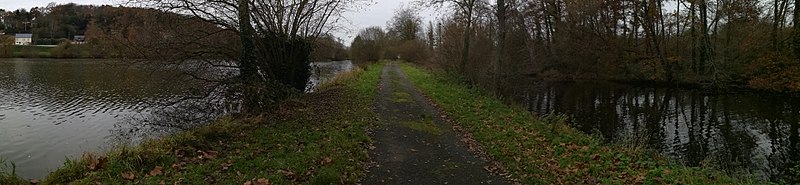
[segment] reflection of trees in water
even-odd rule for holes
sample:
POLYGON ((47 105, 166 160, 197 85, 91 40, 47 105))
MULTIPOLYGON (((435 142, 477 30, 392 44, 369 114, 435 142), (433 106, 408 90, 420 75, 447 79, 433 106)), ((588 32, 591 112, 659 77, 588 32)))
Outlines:
MULTIPOLYGON (((185 86, 181 93, 166 98, 152 99, 147 112, 127 117, 123 123, 114 131, 119 140, 138 140, 142 138, 154 137, 169 133, 186 130, 206 124, 226 115, 238 113, 241 108, 241 93, 230 87, 230 84, 216 82, 222 81, 230 76, 235 76, 236 71, 205 66, 183 66, 168 69, 172 71, 191 71, 192 76, 205 80, 190 82, 196 85, 186 86, 182 84, 188 79, 182 79, 182 83, 173 85, 185 86), (208 80, 212 78, 217 78, 220 80, 208 80)), ((315 63, 318 69, 316 73, 318 82, 328 80, 340 72, 349 70, 353 67, 350 61, 315 63)), ((162 77, 171 78, 185 77, 186 73, 179 73, 172 72, 162 74, 162 77)))
POLYGON ((329 80, 335 77, 339 72, 352 70, 353 66, 353 62, 348 60, 343 61, 319 62, 315 62, 311 64, 312 74, 310 78, 307 86, 305 92, 313 92, 315 88, 329 80))
POLYGON ((165 134, 173 133, 177 131, 183 131, 201 126, 227 115, 239 112, 241 108, 241 94, 227 82, 236 76, 239 71, 229 68, 212 66, 205 63, 194 63, 188 62, 175 65, 151 67, 144 67, 161 75, 159 79, 174 82, 170 85, 180 87, 180 91, 169 96, 148 100, 148 111, 132 116, 126 117, 114 132, 122 140, 134 141, 144 138, 156 137, 165 134))
POLYGON ((125 141, 136 141, 145 138, 150 138, 198 127, 219 119, 221 117, 238 111, 239 102, 235 100, 230 100, 224 93, 224 88, 220 88, 207 96, 200 98, 189 98, 183 97, 178 100, 172 101, 168 104, 159 104, 151 107, 149 111, 131 116, 126 117, 120 126, 119 124, 114 131, 118 140, 125 141))
POLYGON ((574 127, 588 133, 600 131, 608 141, 644 142, 651 148, 658 150, 670 157, 691 166, 704 165, 725 169, 732 173, 743 173, 773 179, 783 176, 788 168, 797 165, 798 157, 797 152, 798 112, 798 99, 779 95, 751 93, 725 94, 710 94, 697 90, 643 87, 634 87, 610 83, 576 82, 572 83, 534 83, 533 88, 521 87, 515 93, 531 111, 542 114, 553 112, 571 114, 575 119, 574 127))

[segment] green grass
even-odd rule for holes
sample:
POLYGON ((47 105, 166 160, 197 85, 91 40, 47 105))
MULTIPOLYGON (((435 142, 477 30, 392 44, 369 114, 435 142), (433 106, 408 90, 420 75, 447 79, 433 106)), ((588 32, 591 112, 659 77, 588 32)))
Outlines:
POLYGON ((16 175, 15 170, 16 166, 12 163, 7 163, 6 159, 0 158, 0 184, 25 184, 29 182, 20 178, 16 175))
POLYGON ((46 58, 51 56, 51 52, 49 51, 54 47, 38 46, 27 46, 15 45, 13 49, 13 57, 22 58, 46 58))
POLYGON ((392 95, 392 101, 396 103, 408 103, 413 102, 412 98, 410 94, 405 92, 393 92, 392 95))
POLYGON ((563 116, 536 117, 522 107, 506 105, 499 99, 463 84, 451 76, 435 73, 406 64, 401 64, 401 68, 407 75, 448 117, 467 130, 482 147, 485 153, 494 160, 502 164, 513 177, 525 184, 639 184, 751 184, 751 179, 735 179, 720 171, 701 167, 688 167, 672 164, 667 160, 643 149, 606 145, 599 139, 582 133, 568 126, 563 116))
MULTIPOLYGON (((53 172, 43 180, 41 184, 91 184, 95 183, 110 184, 171 184, 178 182, 185 184, 242 184, 249 181, 266 180, 273 184, 354 184, 365 175, 365 166, 368 159, 366 148, 371 142, 366 130, 378 120, 372 109, 372 103, 375 98, 383 64, 375 64, 366 71, 359 70, 344 75, 316 93, 301 95, 281 103, 275 110, 260 117, 243 119, 222 119, 204 127, 154 140, 147 141, 139 145, 118 147, 102 155, 86 154, 79 159, 67 161, 64 166, 53 172)), ((11 180, 0 184, 17 184, 11 180)))
POLYGON ((401 126, 414 130, 431 134, 436 135, 442 135, 443 131, 439 128, 435 124, 432 119, 424 119, 420 121, 405 121, 400 123, 401 126))
POLYGON ((42 46, 14 45, 11 51, 11 56, 7 56, 5 57, 20 58, 92 58, 92 48, 88 45, 82 44, 80 45, 70 45, 71 49, 68 51, 61 51, 64 52, 69 52, 70 56, 57 55, 59 54, 54 52, 56 47, 46 46, 42 46))

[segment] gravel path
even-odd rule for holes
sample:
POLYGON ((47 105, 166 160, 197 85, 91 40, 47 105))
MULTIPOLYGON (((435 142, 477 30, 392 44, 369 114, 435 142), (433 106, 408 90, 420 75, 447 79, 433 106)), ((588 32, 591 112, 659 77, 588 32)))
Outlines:
POLYGON ((395 62, 391 62, 383 69, 378 97, 375 103, 375 107, 383 124, 374 130, 373 137, 375 144, 369 155, 374 164, 368 169, 367 177, 363 180, 362 184, 508 184, 502 177, 491 174, 484 169, 489 163, 475 156, 461 140, 460 136, 453 130, 451 125, 441 120, 436 110, 406 77, 395 62))

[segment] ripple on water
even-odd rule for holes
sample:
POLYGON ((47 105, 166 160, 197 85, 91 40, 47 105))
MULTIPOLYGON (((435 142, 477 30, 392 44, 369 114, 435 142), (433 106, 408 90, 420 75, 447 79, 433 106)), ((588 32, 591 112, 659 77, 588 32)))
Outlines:
POLYGON ((120 125, 127 116, 145 116, 150 113, 153 102, 163 102, 170 99, 179 98, 188 93, 189 88, 172 81, 165 80, 165 75, 137 69, 108 67, 104 65, 96 65, 104 62, 83 61, 77 62, 53 62, 37 59, 0 60, 0 155, 17 164, 19 174, 27 178, 42 178, 49 169, 54 169, 61 165, 66 156, 80 155, 83 151, 96 149, 103 146, 114 137, 109 131, 120 125), (121 72, 132 76, 120 77, 121 72))

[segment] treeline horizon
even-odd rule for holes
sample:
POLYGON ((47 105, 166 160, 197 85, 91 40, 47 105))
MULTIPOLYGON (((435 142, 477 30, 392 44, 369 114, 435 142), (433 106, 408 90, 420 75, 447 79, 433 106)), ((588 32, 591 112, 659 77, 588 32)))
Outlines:
MULTIPOLYGON (((28 9, 23 8, 11 11, 0 9, 0 30, 4 31, 6 35, 2 42, 0 55, 7 53, 10 57, 13 43, 13 35, 17 33, 33 33, 33 45, 58 45, 59 49, 55 49, 57 58, 71 58, 75 57, 106 58, 131 57, 139 54, 125 54, 121 52, 129 52, 131 47, 122 48, 126 45, 138 43, 151 42, 159 37, 165 37, 171 34, 176 29, 166 24, 175 24, 185 26, 193 26, 215 30, 214 25, 190 15, 182 15, 153 8, 146 8, 103 5, 81 5, 73 3, 60 4, 51 3, 44 7, 35 7, 28 9), (86 46, 78 46, 69 43, 75 35, 85 35, 86 46)), ((313 38, 313 49, 311 58, 318 61, 333 60, 343 60, 348 58, 346 48, 342 41, 330 34, 322 34, 317 38, 313 38)), ((222 38, 216 37, 214 42, 224 43, 228 40, 236 40, 238 36, 233 33, 229 33, 222 38)), ((40 57, 34 54, 23 55, 29 57, 40 57)), ((28 47, 22 49, 27 51, 28 47)))
POLYGON ((412 41, 426 47, 411 47, 408 41, 397 42, 399 37, 393 35, 396 24, 391 20, 386 31, 376 26, 362 31, 352 44, 354 58, 396 58, 398 50, 417 50, 411 53, 425 54, 421 57, 411 57, 411 61, 462 74, 470 81, 496 91, 511 85, 502 83, 518 78, 534 78, 564 80, 593 80, 642 81, 696 84, 717 87, 740 87, 785 92, 800 92, 800 36, 796 17, 800 11, 795 11, 798 1, 778 0, 523 0, 437 0, 431 1, 417 0, 417 6, 398 11, 397 15, 412 12, 414 32, 405 35, 417 35, 412 41), (422 23, 417 11, 427 7, 433 7, 446 13, 435 21, 422 23), (377 56, 367 56, 363 53, 378 53, 377 56))

